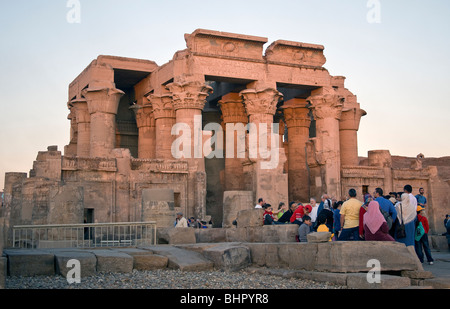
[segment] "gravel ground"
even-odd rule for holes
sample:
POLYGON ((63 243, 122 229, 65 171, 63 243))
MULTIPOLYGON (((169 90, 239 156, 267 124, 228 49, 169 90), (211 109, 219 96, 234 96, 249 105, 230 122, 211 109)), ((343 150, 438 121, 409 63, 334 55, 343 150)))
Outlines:
POLYGON ((280 276, 251 273, 245 270, 237 272, 223 272, 219 271, 203 272, 186 272, 174 270, 138 271, 135 270, 131 273, 122 274, 114 273, 100 273, 95 276, 82 278, 80 283, 68 284, 66 278, 59 276, 17 277, 7 277, 6 282, 6 289, 343 289, 344 287, 310 281, 301 279, 280 277, 280 276))

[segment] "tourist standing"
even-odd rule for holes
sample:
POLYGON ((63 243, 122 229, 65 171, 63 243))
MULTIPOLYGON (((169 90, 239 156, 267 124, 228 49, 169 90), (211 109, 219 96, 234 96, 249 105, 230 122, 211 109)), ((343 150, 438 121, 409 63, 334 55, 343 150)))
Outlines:
POLYGON ((356 199, 356 189, 349 189, 349 199, 343 203, 340 213, 341 217, 341 231, 338 239, 339 241, 352 240, 356 241, 359 240, 359 219, 360 209, 363 203, 356 199))
POLYGON ((426 209, 421 206, 417 206, 417 219, 418 223, 422 223, 423 228, 425 233, 424 233, 420 239, 415 238, 415 249, 418 257, 422 264, 423 262, 424 264, 424 251, 429 264, 432 265, 434 261, 432 257, 428 239, 429 225, 428 219, 424 216, 424 210, 426 209))
MULTIPOLYGON (((417 211, 417 206, 413 204, 409 193, 403 193, 401 202, 396 204, 397 216, 398 221, 396 227, 395 240, 399 242, 403 243, 407 246, 415 246, 415 239, 414 241, 415 233, 415 221, 417 216, 416 209, 417 211), (399 237, 398 232, 399 229, 402 224, 404 224, 405 230, 405 237, 399 237)), ((414 195, 413 197, 414 201, 415 199, 414 195)))
POLYGON ((336 239, 338 238, 340 230, 341 230, 340 219, 340 210, 342 206, 343 202, 341 201, 339 201, 335 203, 333 207, 334 208, 333 212, 333 231, 336 239))
POLYGON ((417 205, 420 206, 425 209, 427 205, 427 200, 425 196, 424 195, 424 188, 420 188, 419 191, 419 195, 418 193, 415 197, 417 201, 417 205))

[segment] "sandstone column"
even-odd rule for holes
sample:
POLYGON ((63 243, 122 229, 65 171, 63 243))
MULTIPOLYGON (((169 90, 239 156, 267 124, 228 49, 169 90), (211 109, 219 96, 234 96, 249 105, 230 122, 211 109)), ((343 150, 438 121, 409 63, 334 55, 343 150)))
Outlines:
POLYGON ((284 153, 284 149, 279 149, 279 142, 272 144, 272 133, 279 137, 278 132, 272 132, 273 119, 277 108, 277 104, 283 95, 274 88, 265 88, 264 90, 248 89, 241 91, 240 94, 243 97, 246 111, 249 118, 249 125, 250 131, 248 143, 249 159, 251 163, 250 167, 251 171, 246 176, 246 181, 252 182, 255 202, 260 196, 275 207, 282 201, 286 203, 288 199, 288 192, 287 175, 283 173, 283 169, 286 159, 284 153), (252 139, 251 132, 253 127, 257 132, 257 139, 252 139), (262 141, 266 143, 266 147, 259 147, 262 141))
POLYGON ((297 200, 304 201, 308 201, 310 196, 309 187, 309 175, 307 167, 306 152, 306 143, 309 139, 309 129, 311 121, 309 114, 309 110, 305 99, 293 99, 286 102, 285 103, 283 108, 284 116, 288 130, 288 160, 289 194, 289 201, 293 201, 297 200))
POLYGON ((75 116, 77 124, 78 129, 77 138, 77 157, 90 157, 90 125, 91 119, 88 108, 87 101, 84 99, 77 99, 70 102, 75 112, 75 116))
POLYGON ((153 110, 151 104, 144 104, 143 106, 137 105, 132 106, 131 108, 134 112, 136 117, 137 126, 139 131, 138 142, 138 158, 145 159, 151 159, 156 157, 155 138, 156 140, 155 120, 153 110))
POLYGON ((76 156, 77 154, 77 148, 78 130, 75 112, 75 110, 71 104, 70 105, 70 101, 68 105, 70 112, 67 118, 69 121, 70 119, 70 139, 69 144, 64 147, 64 155, 67 156, 76 156))
POLYGON ((361 117, 367 114, 364 110, 357 108, 352 108, 347 110, 343 110, 341 116, 339 125, 340 133, 340 142, 341 164, 343 166, 356 166, 359 164, 358 153, 357 132, 359 128, 360 122, 361 117))
POLYGON ((173 106, 172 98, 168 93, 163 95, 151 95, 147 97, 152 107, 153 111, 153 116, 155 120, 155 159, 165 159, 172 160, 173 158, 171 151, 172 141, 173 143, 173 137, 171 133, 172 128, 175 123, 175 112, 173 106))
POLYGON ((177 124, 184 124, 190 131, 190 150, 184 159, 188 161, 189 167, 188 194, 188 206, 187 215, 193 215, 198 218, 205 218, 206 214, 206 176, 203 149, 203 137, 201 115, 208 96, 212 91, 212 87, 206 85, 200 81, 181 81, 168 84, 166 88, 170 91, 173 98, 173 105, 175 112, 177 124))
POLYGON ((225 131, 225 140, 233 141, 233 153, 227 154, 225 156, 225 162, 224 181, 225 179, 224 191, 237 191, 244 190, 244 182, 243 163, 245 159, 245 129, 248 122, 248 118, 246 114, 244 105, 240 96, 236 93, 230 93, 222 97, 222 99, 219 103, 221 109, 225 131), (228 123, 229 125, 230 131, 232 126, 236 129, 227 133, 226 129, 228 123), (239 147, 244 145, 244 153, 239 153, 239 147), (239 128, 242 124, 243 128, 242 137, 239 133, 239 128))
POLYGON ((316 160, 321 170, 320 174, 323 179, 319 180, 315 179, 316 184, 321 183, 322 189, 320 194, 325 193, 337 198, 341 196, 340 174, 341 164, 340 159, 339 122, 341 116, 343 104, 343 98, 337 94, 333 88, 321 88, 314 91, 307 101, 312 105, 310 108, 316 121, 316 137, 314 141, 316 155, 316 160))
POLYGON ((111 151, 115 148, 116 130, 116 123, 115 119, 117 112, 120 99, 123 96, 124 92, 115 88, 107 87, 101 87, 97 88, 86 88, 82 93, 86 99, 91 119, 90 130, 90 157, 111 157, 112 155, 111 151))

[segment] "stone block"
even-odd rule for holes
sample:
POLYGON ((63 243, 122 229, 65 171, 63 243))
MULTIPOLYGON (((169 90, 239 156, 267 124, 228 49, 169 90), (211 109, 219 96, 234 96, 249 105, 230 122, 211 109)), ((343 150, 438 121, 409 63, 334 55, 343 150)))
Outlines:
POLYGON ((168 259, 168 268, 174 269, 178 269, 184 271, 205 271, 212 270, 214 266, 214 263, 203 256, 201 253, 183 249, 168 245, 162 245, 160 246, 150 246, 144 248, 151 251, 155 254, 167 257, 168 259))
POLYGON ((194 229, 195 233, 196 241, 198 243, 211 243, 226 242, 227 240, 227 234, 226 229, 222 228, 207 228, 205 229, 194 229))
POLYGON ((250 249, 244 245, 228 244, 227 243, 207 248, 203 251, 203 255, 214 263, 214 268, 229 271, 234 271, 239 270, 245 268, 251 264, 250 249))
POLYGON ((317 243, 318 247, 317 258, 315 268, 317 271, 338 272, 368 272, 372 267, 367 265, 370 260, 375 259, 379 261, 382 271, 418 270, 418 266, 414 257, 404 244, 396 242, 368 241, 336 241, 338 242, 317 243))
POLYGON ((76 251, 54 251, 55 261, 56 273, 64 277, 67 277, 67 273, 72 269, 72 266, 68 267, 67 266, 68 261, 74 259, 79 260, 80 264, 81 277, 87 277, 96 275, 97 265, 97 258, 93 253, 89 252, 85 252, 81 250, 76 251))
POLYGON ((8 274, 11 276, 48 276, 55 275, 55 271, 54 254, 45 251, 37 250, 14 250, 4 250, 4 254, 5 254, 8 260, 8 274))
POLYGON ((447 252, 449 251, 448 242, 446 236, 438 235, 429 235, 429 241, 431 248, 443 252, 447 252))
MULTIPOLYGON (((243 210, 250 210, 254 208, 253 197, 253 191, 225 191, 223 197, 223 220, 222 227, 227 228, 232 227, 234 220, 240 217, 239 212, 243 210)), ((242 227, 247 226, 245 222, 241 222, 242 227)))
POLYGON ((142 221, 157 221, 157 227, 173 227, 173 223, 175 219, 174 196, 174 191, 170 189, 143 189, 142 192, 142 221))
POLYGON ((133 257, 133 268, 140 271, 149 270, 163 269, 167 267, 168 263, 168 258, 160 255, 154 254, 151 251, 132 248, 123 248, 115 250, 125 253, 133 257))
POLYGON ((423 286, 430 286, 434 288, 435 289, 450 289, 450 279, 448 278, 435 278, 431 279, 427 279, 423 280, 423 286))
POLYGON ((247 242, 247 229, 245 228, 229 228, 231 229, 226 229, 226 241, 229 242, 247 242))
POLYGON ((332 233, 328 232, 314 232, 307 235, 307 241, 311 243, 318 243, 329 242, 330 238, 332 233))
POLYGON ((311 271, 299 271, 295 272, 295 277, 298 278, 306 280, 310 280, 318 282, 323 282, 329 284, 333 284, 342 286, 346 286, 347 284, 347 280, 348 274, 338 273, 319 272, 311 271))
POLYGON ((409 278, 405 277, 386 275, 380 274, 380 283, 370 283, 367 279, 367 273, 358 273, 354 274, 347 274, 347 287, 354 289, 394 289, 405 288, 411 286, 411 282, 409 278))
POLYGON ((401 276, 407 277, 411 279, 429 279, 434 278, 434 277, 433 273, 429 271, 416 270, 414 271, 403 271, 401 272, 401 276))
POLYGON ((317 243, 291 243, 280 247, 279 252, 279 256, 282 262, 288 265, 289 269, 304 270, 311 270, 311 271, 315 269, 315 264, 318 247, 317 243))
POLYGON ((264 210, 262 209, 249 209, 245 210, 242 210, 238 212, 237 217, 237 226, 238 228, 251 227, 258 227, 263 226, 263 218, 264 210))
POLYGON ((128 273, 132 272, 133 268, 133 257, 125 253, 112 250, 108 250, 98 249, 100 250, 95 250, 89 251, 96 255, 97 261, 97 271, 107 273, 128 273))
POLYGON ((196 243, 196 236, 194 228, 176 228, 173 227, 169 228, 157 228, 157 242, 160 244, 187 244, 196 243))
POLYGON ((298 225, 294 224, 286 224, 282 225, 274 225, 273 228, 277 231, 279 242, 296 242, 296 237, 298 234, 298 225))

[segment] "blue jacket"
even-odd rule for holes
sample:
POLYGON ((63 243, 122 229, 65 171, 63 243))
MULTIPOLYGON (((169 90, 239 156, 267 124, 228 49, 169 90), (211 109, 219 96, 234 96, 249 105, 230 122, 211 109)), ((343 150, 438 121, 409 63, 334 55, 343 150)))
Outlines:
POLYGON ((392 202, 388 200, 383 197, 379 197, 375 199, 379 204, 381 209, 389 213, 391 216, 394 222, 397 218, 397 212, 392 202))

